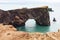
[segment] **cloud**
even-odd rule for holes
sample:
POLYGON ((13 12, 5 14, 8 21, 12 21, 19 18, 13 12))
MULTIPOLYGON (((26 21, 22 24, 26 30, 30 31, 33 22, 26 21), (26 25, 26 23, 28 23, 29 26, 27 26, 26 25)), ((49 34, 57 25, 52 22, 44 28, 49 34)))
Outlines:
POLYGON ((31 7, 30 8, 43 6, 48 5, 49 7, 53 7, 55 4, 57 7, 60 7, 59 5, 60 3, 60 1, 58 0, 0 0, 0 9, 4 9, 5 10, 18 8, 29 7, 27 8, 31 7))
POLYGON ((42 2, 54 3, 53 2, 55 3, 60 2, 60 0, 42 0, 42 2))
POLYGON ((54 3, 52 2, 56 3, 60 2, 60 0, 0 0, 0 2, 5 3, 3 2, 7 3, 5 2, 10 3, 18 3, 29 2, 43 2, 54 3))
POLYGON ((6 2, 4 3, 9 2, 18 2, 15 0, 0 0, 1 3, 3 3, 6 2))

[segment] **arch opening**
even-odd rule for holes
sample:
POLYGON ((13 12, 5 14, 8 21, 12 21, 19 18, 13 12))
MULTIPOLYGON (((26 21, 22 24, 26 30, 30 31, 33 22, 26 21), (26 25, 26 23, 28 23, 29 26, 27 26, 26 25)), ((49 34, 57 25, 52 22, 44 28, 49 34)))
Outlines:
POLYGON ((35 27, 36 26, 36 22, 35 19, 28 19, 25 23, 25 27, 35 27))

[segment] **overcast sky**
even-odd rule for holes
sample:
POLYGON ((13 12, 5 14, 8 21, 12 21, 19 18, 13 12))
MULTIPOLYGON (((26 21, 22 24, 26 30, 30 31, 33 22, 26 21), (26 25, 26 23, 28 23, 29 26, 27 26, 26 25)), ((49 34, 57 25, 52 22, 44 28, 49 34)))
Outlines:
POLYGON ((0 2, 15 2, 13 3, 18 2, 40 2, 38 1, 43 2, 60 2, 60 0, 0 0, 0 2))
POLYGON ((29 7, 38 7, 48 5, 46 6, 52 7, 56 5, 58 7, 59 7, 60 1, 60 0, 0 0, 0 9, 4 9, 5 10, 18 8, 29 7))

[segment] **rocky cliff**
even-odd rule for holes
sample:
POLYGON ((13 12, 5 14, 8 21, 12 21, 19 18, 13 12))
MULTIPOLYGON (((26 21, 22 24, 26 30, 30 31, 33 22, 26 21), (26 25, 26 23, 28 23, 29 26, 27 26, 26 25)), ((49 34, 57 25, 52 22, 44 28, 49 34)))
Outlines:
POLYGON ((45 7, 32 8, 29 9, 27 8, 18 9, 5 11, 4 10, 0 10, 0 23, 7 24, 11 24, 15 26, 17 26, 24 25, 27 20, 30 19, 35 19, 37 23, 37 24, 45 26, 51 25, 50 24, 49 11, 52 11, 52 9, 49 9, 48 6, 43 6, 45 7))

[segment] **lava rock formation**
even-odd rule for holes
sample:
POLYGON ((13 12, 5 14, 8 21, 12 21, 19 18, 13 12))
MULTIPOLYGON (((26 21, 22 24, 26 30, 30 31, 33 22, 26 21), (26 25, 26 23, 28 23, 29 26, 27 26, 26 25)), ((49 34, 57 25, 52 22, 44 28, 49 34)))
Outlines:
POLYGON ((12 10, 3 11, 5 10, 0 10, 0 23, 7 24, 11 24, 15 26, 19 26, 24 25, 27 20, 30 19, 35 19, 37 23, 37 24, 45 26, 49 26, 50 24, 50 23, 49 11, 52 11, 52 9, 49 9, 48 6, 44 6, 44 7, 33 8, 27 9, 29 8, 25 8, 12 10))

